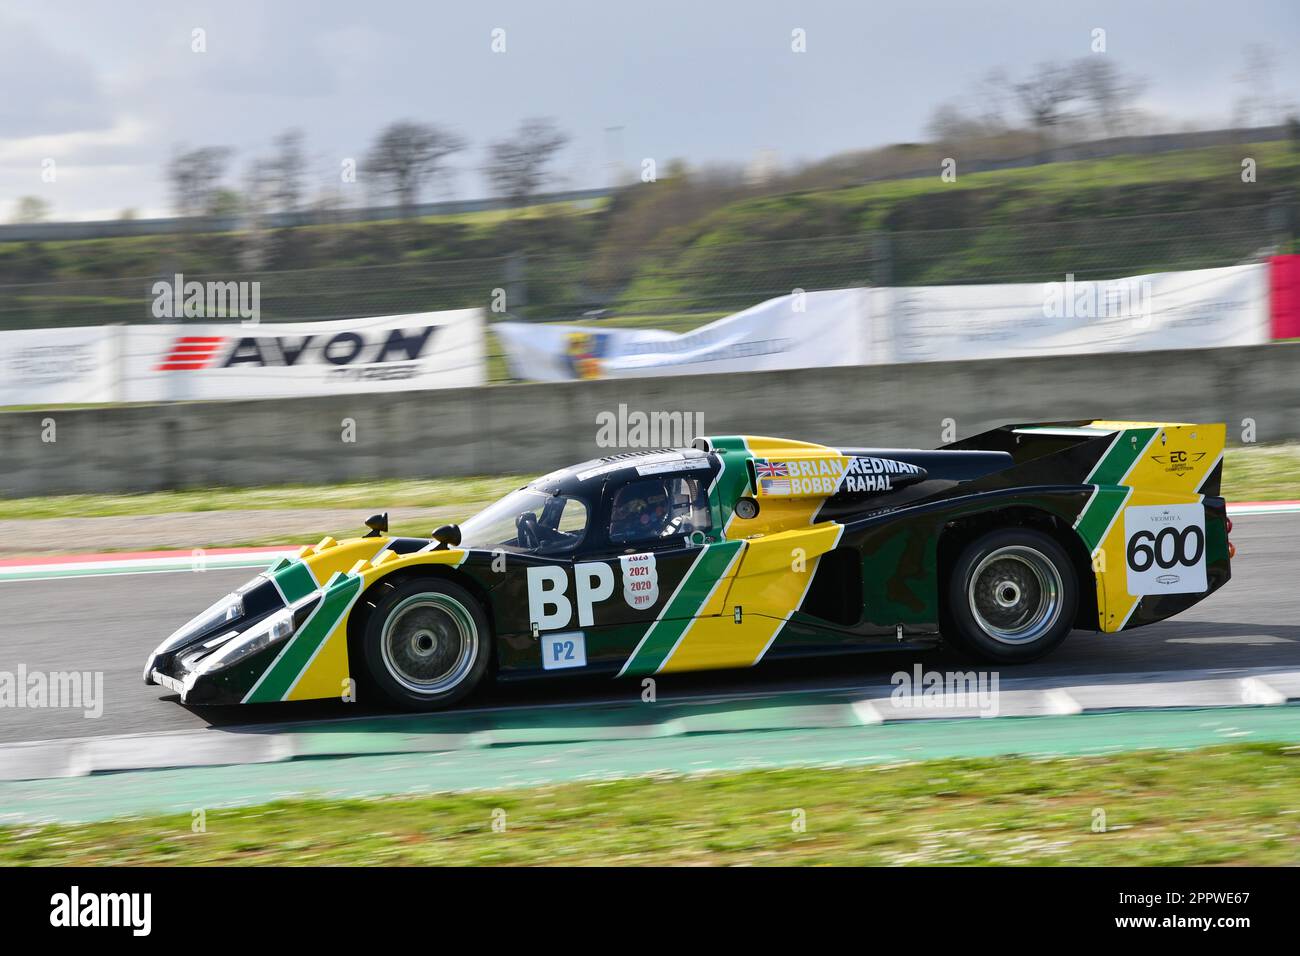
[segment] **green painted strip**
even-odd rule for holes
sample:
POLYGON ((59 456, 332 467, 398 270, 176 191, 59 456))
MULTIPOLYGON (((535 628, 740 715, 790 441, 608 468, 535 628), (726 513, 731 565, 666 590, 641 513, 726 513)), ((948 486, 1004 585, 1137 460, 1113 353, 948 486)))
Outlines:
POLYGON ((84 566, 73 568, 58 565, 38 566, 12 570, 0 570, 0 583, 7 582, 64 579, 104 576, 170 573, 202 573, 206 571, 245 569, 262 569, 266 562, 254 555, 249 557, 207 558, 202 568, 192 566, 193 562, 159 565, 124 562, 105 562, 99 566, 84 566))
POLYGON ((1100 546, 1103 537, 1112 520, 1126 501, 1131 489, 1124 487, 1097 488, 1097 493, 1090 502, 1083 515, 1076 530, 1090 551, 1100 546))
POLYGON ((696 615, 738 550, 743 546, 743 542, 736 541, 706 545, 688 573, 685 581, 665 609, 661 618, 655 623, 647 637, 624 668, 623 673, 628 676, 642 676, 655 673, 696 615))
POLYGON ((1229 502, 1227 510, 1229 517, 1300 513, 1300 503, 1288 502, 1265 502, 1235 503, 1229 502))
POLYGON ((127 772, 48 780, 0 782, 0 825, 58 821, 79 822, 158 813, 190 814, 193 808, 253 805, 292 797, 365 798, 394 794, 498 789, 658 773, 698 773, 787 766, 859 765, 1007 754, 1082 756, 1146 749, 1199 747, 1244 741, 1300 743, 1300 706, 1105 713, 1051 717, 913 721, 896 724, 688 734, 524 746, 484 747, 433 754, 388 752, 260 764, 127 772))
POLYGON ((539 743, 602 739, 620 733, 624 736, 662 736, 666 734, 767 729, 776 730, 796 727, 857 726, 862 723, 852 704, 862 696, 860 692, 834 690, 805 693, 764 694, 751 698, 713 700, 705 699, 661 700, 649 709, 638 699, 573 706, 546 706, 463 712, 454 710, 423 715, 380 715, 341 722, 307 722, 277 727, 277 731, 294 734, 294 752, 301 756, 331 756, 432 749, 425 744, 428 739, 440 740, 437 749, 490 746, 527 737, 539 743))
POLYGON ((270 666, 260 681, 245 699, 245 703, 279 702, 290 689, 300 673, 346 613, 360 590, 361 580, 360 576, 336 573, 327 584, 319 605, 270 666))
POLYGON ((279 570, 273 572, 272 576, 289 604, 293 604, 320 588, 317 584, 308 566, 302 560, 296 560, 279 570))

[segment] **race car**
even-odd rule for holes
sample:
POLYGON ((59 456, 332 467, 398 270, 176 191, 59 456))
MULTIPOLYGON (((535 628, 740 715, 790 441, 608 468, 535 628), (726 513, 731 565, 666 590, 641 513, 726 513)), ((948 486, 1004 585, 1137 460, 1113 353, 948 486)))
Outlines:
POLYGON ((173 632, 149 657, 143 676, 195 705, 377 696, 403 709, 433 710, 459 702, 489 676, 502 681, 583 674, 640 679, 659 674, 752 666, 769 660, 864 651, 926 648, 946 639, 996 665, 1031 661, 1054 649, 1074 628, 1113 633, 1170 617, 1204 598, 1230 579, 1231 525, 1219 492, 1225 425, 1078 421, 1007 425, 935 450, 847 448, 756 436, 700 438, 690 447, 614 454, 541 476, 458 525, 444 525, 427 538, 388 536, 386 513, 371 517, 367 535, 339 542, 330 536, 277 563, 173 632))

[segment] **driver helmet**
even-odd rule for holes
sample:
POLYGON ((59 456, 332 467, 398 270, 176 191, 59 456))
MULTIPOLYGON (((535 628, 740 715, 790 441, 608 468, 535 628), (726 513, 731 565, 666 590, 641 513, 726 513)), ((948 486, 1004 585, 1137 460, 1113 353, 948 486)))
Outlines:
POLYGON ((619 501, 612 516, 611 533, 619 538, 650 538, 660 535, 667 523, 669 511, 669 497, 666 487, 660 485, 641 495, 634 495, 619 501))

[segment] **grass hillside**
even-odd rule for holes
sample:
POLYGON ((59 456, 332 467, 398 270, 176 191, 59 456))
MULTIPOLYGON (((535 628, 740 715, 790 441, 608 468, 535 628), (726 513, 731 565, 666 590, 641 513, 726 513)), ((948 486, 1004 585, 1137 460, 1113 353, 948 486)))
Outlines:
POLYGON ((730 312, 794 288, 826 288, 864 283, 895 284, 1042 280, 1072 272, 1081 278, 1232 264, 1284 243, 1294 247, 1294 192, 1300 184, 1300 151, 1285 141, 1050 164, 985 173, 963 173, 958 155, 955 182, 938 175, 839 188, 787 192, 781 182, 760 186, 727 185, 679 168, 659 182, 633 185, 606 201, 398 221, 289 228, 258 234, 224 233, 0 244, 0 327, 146 320, 153 278, 172 275, 261 278, 263 317, 268 321, 486 305, 497 287, 511 290, 510 311, 533 318, 571 318, 598 306, 626 315, 654 316, 703 310, 730 312), (1256 182, 1241 182, 1244 157, 1256 161, 1256 182))
POLYGON ((1300 153, 1283 142, 1142 156, 1129 156, 963 175, 958 161, 956 181, 942 182, 939 175, 838 189, 761 197, 735 202, 664 235, 660 250, 640 265, 623 297, 625 305, 664 299, 686 308, 747 283, 772 289, 828 287, 858 281, 905 285, 1058 279, 1068 271, 1082 278, 1226 265, 1255 256, 1288 227, 1275 208, 1300 182, 1300 153), (1246 155, 1256 160, 1256 183, 1243 183, 1241 162, 1246 155), (770 241, 767 256, 751 244, 770 241))

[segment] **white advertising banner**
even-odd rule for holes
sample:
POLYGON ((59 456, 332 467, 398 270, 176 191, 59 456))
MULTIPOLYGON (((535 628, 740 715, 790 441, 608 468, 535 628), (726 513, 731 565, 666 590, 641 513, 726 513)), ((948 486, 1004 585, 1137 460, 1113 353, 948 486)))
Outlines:
POLYGON ((684 334, 656 330, 507 322, 494 324, 493 330, 501 339, 514 378, 549 381, 585 378, 672 375, 863 364, 887 359, 872 358, 867 289, 849 289, 792 294, 767 301, 684 334))
POLYGON ((1039 283, 887 288, 872 289, 872 313, 879 323, 887 319, 894 363, 910 362, 1251 345, 1269 342, 1268 265, 1257 264, 1213 269, 1153 274, 1109 280, 1039 283))
MULTIPOLYGON (((1157 274, 1102 281, 853 289, 799 293, 772 299, 689 332, 510 322, 495 323, 514 377, 547 381, 605 377, 657 376, 831 366, 1250 345, 1269 341, 1268 265, 1253 265, 1157 274)), ((293 324, 181 323, 0 332, 0 405, 285 397, 480 385, 486 383, 485 318, 481 308, 346 320, 293 324)))
POLYGON ((123 326, 98 326, 79 328, 33 329, 0 332, 0 405, 26 405, 95 403, 113 401, 115 358, 119 351, 124 330, 123 326))
POLYGON ((4 404, 266 398, 483 385, 485 381, 484 314, 477 309, 308 323, 222 324, 195 323, 0 332, 5 374, 0 384, 0 399, 4 404))
POLYGON ((776 298, 683 335, 660 330, 499 323, 493 327, 502 339, 514 377, 547 381, 581 378, 659 375, 812 367, 1247 345, 1269 341, 1268 273, 1265 263, 1095 281, 856 289, 809 293, 776 298))

